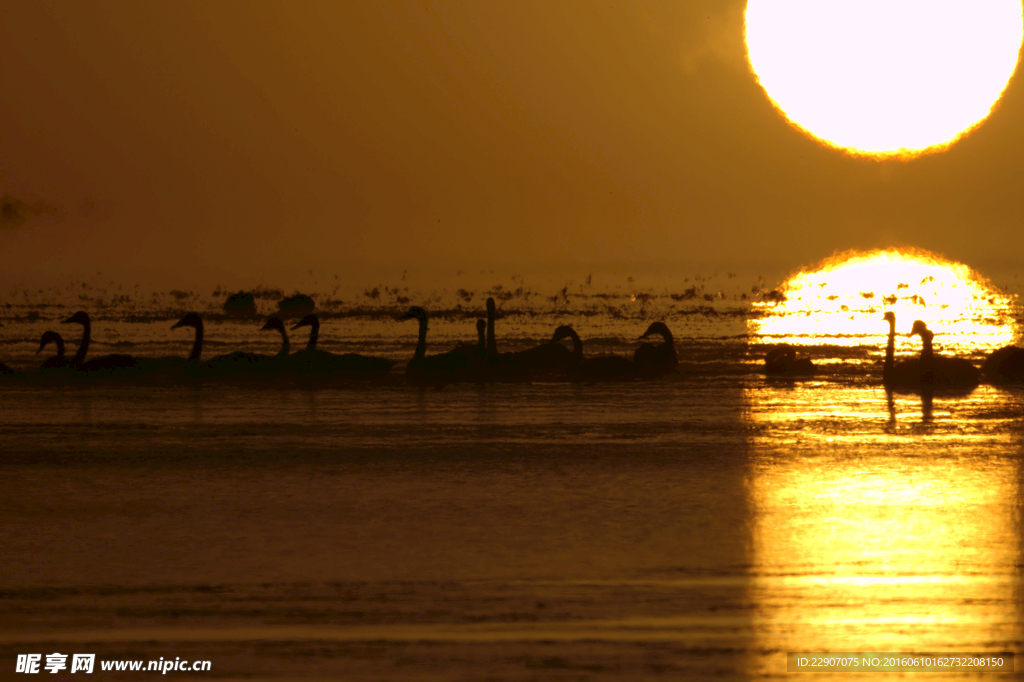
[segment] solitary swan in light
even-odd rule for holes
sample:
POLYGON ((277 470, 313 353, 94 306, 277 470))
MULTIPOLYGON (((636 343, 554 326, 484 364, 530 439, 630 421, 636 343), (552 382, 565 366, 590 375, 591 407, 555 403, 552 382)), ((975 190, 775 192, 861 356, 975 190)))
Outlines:
POLYGON ((406 366, 406 375, 411 379, 417 381, 471 381, 482 380, 486 375, 484 362, 471 356, 454 351, 430 356, 426 356, 427 313, 422 307, 413 306, 399 320, 416 319, 419 323, 419 334, 415 354, 406 366))
POLYGON ((572 376, 587 380, 623 380, 635 378, 637 373, 637 369, 633 361, 628 358, 616 355, 605 355, 593 357, 583 360, 582 343, 579 336, 571 326, 564 325, 557 328, 552 338, 552 342, 556 343, 562 339, 571 338, 573 345, 573 350, 567 372, 572 376))
POLYGON ((995 351, 987 358, 982 370, 983 375, 991 380, 1000 381, 1024 381, 1024 349, 1014 346, 1005 346, 995 351))
POLYGON ((908 387, 912 388, 920 385, 921 381, 920 357, 904 359, 898 363, 894 363, 895 331, 895 314, 891 311, 887 311, 883 316, 884 320, 888 322, 889 328, 883 372, 883 384, 888 387, 908 387))
POLYGON ((912 327, 911 334, 918 334, 922 340, 922 349, 920 359, 920 372, 922 386, 935 388, 972 388, 978 385, 981 372, 971 363, 965 359, 935 355, 932 346, 933 334, 922 320, 916 320, 912 327))
POLYGON ((678 368, 678 361, 673 337, 667 326, 661 321, 652 323, 640 338, 642 340, 654 335, 662 335, 663 342, 659 344, 644 343, 635 351, 633 359, 637 372, 641 376, 649 378, 661 376, 678 368))
POLYGON ((295 330, 309 325, 310 335, 305 349, 290 356, 294 367, 300 371, 312 374, 351 375, 352 378, 386 374, 394 364, 391 360, 351 353, 338 355, 316 348, 320 326, 318 315, 308 314, 290 329, 295 330))
POLYGON ((80 311, 62 322, 67 323, 76 323, 83 326, 82 340, 77 351, 70 364, 76 371, 112 375, 132 375, 139 373, 139 367, 135 358, 125 354, 111 354, 85 361, 91 338, 91 322, 88 314, 83 311, 80 311))
POLYGON ((797 377, 813 375, 816 371, 812 361, 808 357, 796 358, 796 350, 791 344, 778 344, 766 353, 764 370, 767 375, 772 376, 797 377))
POLYGON ((41 353, 50 343, 54 344, 56 348, 56 355, 44 361, 40 367, 40 371, 49 372, 68 371, 71 367, 71 363, 65 358, 65 348, 63 339, 57 332, 51 331, 46 331, 41 338, 37 354, 41 353))

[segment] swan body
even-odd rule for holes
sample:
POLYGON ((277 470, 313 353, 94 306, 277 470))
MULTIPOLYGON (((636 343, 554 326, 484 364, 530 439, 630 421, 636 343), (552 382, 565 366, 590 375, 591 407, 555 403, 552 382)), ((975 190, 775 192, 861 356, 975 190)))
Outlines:
POLYGON ((676 370, 679 365, 672 334, 663 322, 653 322, 639 340, 643 340, 653 335, 660 335, 664 341, 659 344, 643 343, 634 353, 633 361, 637 372, 640 376, 650 378, 657 377, 676 370))
POLYGON ((883 373, 883 382, 887 388, 935 389, 954 388, 974 388, 979 384, 980 371, 966 359, 935 355, 933 349, 933 334, 922 320, 917 320, 912 324, 911 335, 920 336, 922 343, 922 349, 917 362, 909 361, 893 364, 893 352, 895 329, 895 315, 888 311, 883 318, 890 323, 890 330, 883 373))
POLYGON ((982 374, 993 380, 1012 381, 1024 381, 1024 349, 1012 345, 1003 347, 993 352, 986 360, 982 369, 982 374))
POLYGON ((922 384, 929 385, 933 388, 972 388, 978 385, 980 378, 980 371, 967 359, 935 355, 932 346, 933 333, 928 329, 923 321, 917 319, 912 328, 912 334, 918 334, 922 340, 922 349, 920 363, 922 384))
POLYGON ((139 363, 134 357, 124 354, 111 354, 90 360, 85 360, 91 338, 91 321, 87 313, 80 311, 64 321, 64 323, 75 323, 83 325, 83 332, 82 339, 76 354, 69 363, 72 368, 80 372, 117 376, 137 375, 140 371, 139 363))
POLYGON ((521 370, 527 372, 543 372, 568 368, 572 360, 573 352, 560 343, 552 341, 513 354, 513 363, 521 370))
POLYGON ((557 328, 552 338, 552 342, 556 343, 565 338, 571 338, 573 345, 573 349, 568 370, 569 375, 575 378, 591 381, 626 380, 635 378, 637 374, 637 368, 633 361, 625 357, 614 355, 606 355, 583 359, 582 342, 572 326, 564 325, 557 328))
POLYGON ((305 349, 296 353, 291 356, 293 367, 300 372, 323 375, 348 375, 354 378, 385 374, 390 371, 393 361, 382 358, 372 357, 352 353, 337 355, 316 348, 320 324, 316 314, 308 314, 290 329, 294 330, 308 326, 310 327, 310 336, 305 349))
POLYGON ((430 356, 426 356, 426 336, 428 325, 426 312, 422 307, 413 306, 399 320, 416 319, 419 324, 419 336, 414 356, 407 365, 406 374, 411 380, 431 382, 460 381, 478 381, 486 378, 485 364, 478 358, 454 351, 430 356))
POLYGON ((769 350, 765 357, 765 365, 764 370, 767 375, 788 377, 809 376, 815 374, 816 370, 810 358, 796 358, 796 348, 789 344, 779 344, 769 350))

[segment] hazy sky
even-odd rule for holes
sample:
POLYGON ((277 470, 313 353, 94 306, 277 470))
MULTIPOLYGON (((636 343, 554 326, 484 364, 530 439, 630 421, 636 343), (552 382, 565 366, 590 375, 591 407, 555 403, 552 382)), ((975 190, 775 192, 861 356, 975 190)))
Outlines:
POLYGON ((1024 243, 1024 78, 1017 74, 990 120, 948 151, 907 162, 878 162, 831 151, 796 131, 774 110, 746 66, 742 33, 744 3, 730 0, 643 2, 445 0, 434 2, 20 2, 0 6, 0 194, 9 197, 0 232, 0 285, 35 284, 101 272, 114 279, 179 282, 184 286, 265 280, 297 273, 368 273, 435 262, 439 278, 460 267, 577 269, 581 267, 728 267, 765 263, 786 269, 817 260, 838 249, 913 244, 980 267, 1018 264, 1024 243))

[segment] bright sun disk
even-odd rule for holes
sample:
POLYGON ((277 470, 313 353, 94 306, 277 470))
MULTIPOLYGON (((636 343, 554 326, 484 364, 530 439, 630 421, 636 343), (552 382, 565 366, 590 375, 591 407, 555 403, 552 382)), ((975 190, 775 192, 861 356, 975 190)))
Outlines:
POLYGON ((880 156, 911 155, 950 144, 988 116, 1016 68, 1024 31, 1020 0, 863 0, 839 2, 832 0, 749 0, 746 12, 746 40, 750 65, 769 97, 792 123, 828 144, 854 153, 880 156))

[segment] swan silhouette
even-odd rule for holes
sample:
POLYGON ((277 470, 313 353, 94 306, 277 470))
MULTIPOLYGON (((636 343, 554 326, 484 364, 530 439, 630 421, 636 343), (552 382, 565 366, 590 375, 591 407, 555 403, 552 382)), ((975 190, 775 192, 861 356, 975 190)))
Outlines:
POLYGON ((980 371, 971 363, 965 359, 935 355, 933 351, 932 340, 934 335, 922 320, 916 320, 912 327, 911 334, 918 334, 922 340, 922 349, 920 359, 920 381, 922 385, 934 388, 972 388, 978 385, 980 377, 980 371))
POLYGON ((635 351, 633 359, 637 372, 641 377, 650 378, 658 377, 676 370, 678 366, 678 361, 672 334, 664 323, 659 321, 651 324, 638 340, 642 340, 654 335, 661 335, 663 342, 659 344, 644 343, 635 351))
POLYGON ((482 359, 486 357, 486 342, 485 331, 488 326, 484 319, 477 319, 476 327, 478 334, 478 341, 474 344, 460 344, 454 348, 452 352, 460 353, 468 356, 482 359))
POLYGON ((351 353, 338 355, 316 348, 319 334, 320 323, 317 315, 309 313, 290 329, 294 330, 305 327, 310 327, 310 335, 305 349, 296 353, 291 356, 295 368, 305 373, 327 375, 350 375, 354 378, 385 374, 390 371, 393 361, 382 358, 372 357, 351 353))
POLYGON ((201 317, 195 313, 188 313, 171 327, 172 330, 184 327, 193 327, 195 331, 194 343, 190 354, 187 359, 188 362, 196 363, 200 362, 202 350, 204 333, 204 326, 201 317))
POLYGON ((70 366, 78 371, 90 373, 121 376, 138 374, 141 369, 135 357, 124 354, 111 354, 90 360, 85 360, 91 340, 91 321, 87 313, 80 310, 62 323, 76 323, 82 325, 83 329, 82 338, 76 354, 70 362, 70 366))
POLYGON ((886 387, 911 388, 921 386, 921 375, 920 358, 909 358, 896 363, 894 359, 895 337, 895 328, 896 324, 895 315, 892 311, 888 311, 882 316, 889 326, 883 372, 883 383, 886 387))
POLYGON ((498 379, 513 380, 526 378, 527 368, 519 365, 517 355, 510 352, 498 353, 495 332, 496 306, 493 298, 489 297, 486 302, 487 317, 486 330, 486 344, 483 355, 489 367, 492 377, 498 379))
POLYGON ((515 367, 526 373, 544 373, 566 369, 570 366, 573 356, 573 352, 557 341, 552 339, 545 343, 513 354, 512 361, 515 367))
POLYGON ((214 357, 200 365, 204 339, 204 324, 200 315, 190 311, 170 328, 175 329, 186 327, 193 327, 195 331, 195 338, 192 350, 188 358, 185 362, 185 370, 191 375, 202 377, 228 376, 243 375, 262 371, 262 366, 271 356, 261 355, 246 351, 236 351, 214 357))
POLYGON ((399 320, 416 319, 419 324, 419 333, 415 354, 406 366, 406 374, 411 380, 440 382, 451 381, 479 381, 487 377, 486 366, 479 358, 454 351, 430 356, 426 356, 426 337, 428 325, 427 313, 422 307, 412 306, 399 320))
POLYGON ((637 368, 633 361, 628 358, 616 355, 604 355, 583 359, 582 342, 574 329, 568 325, 564 325, 557 328, 552 338, 552 343, 556 343, 565 338, 571 338, 573 345, 573 350, 567 370, 568 374, 572 377, 590 381, 607 380, 625 380, 635 378, 637 373, 637 368))
POLYGON ((280 317, 276 316, 270 316, 260 330, 263 331, 277 330, 282 336, 282 344, 280 349, 276 355, 271 357, 282 360, 288 357, 290 350, 290 342, 287 333, 286 327, 280 317))
POLYGON ((44 361, 40 367, 40 371, 50 373, 61 372, 65 372, 71 369, 71 363, 65 358, 65 347, 63 339, 57 332, 51 331, 45 331, 41 338, 37 354, 41 353, 50 343, 54 344, 56 348, 56 355, 44 361))
POLYGON ((982 369, 982 374, 991 380, 998 381, 1024 381, 1024 349, 1012 345, 1003 347, 993 352, 986 360, 982 369))
POLYGON ((778 344, 766 353, 764 369, 765 373, 770 376, 780 376, 789 377, 810 376, 814 374, 816 370, 810 358, 796 358, 796 348, 789 344, 778 344))

